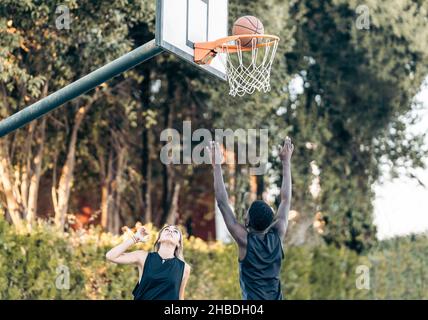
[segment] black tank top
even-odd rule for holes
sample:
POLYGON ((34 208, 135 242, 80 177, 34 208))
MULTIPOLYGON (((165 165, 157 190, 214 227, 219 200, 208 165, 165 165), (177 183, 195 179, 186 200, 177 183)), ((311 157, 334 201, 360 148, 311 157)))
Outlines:
POLYGON ((142 278, 137 284, 132 293, 134 296, 134 300, 179 300, 179 290, 181 285, 185 264, 183 261, 175 257, 170 259, 162 259, 160 255, 156 252, 149 252, 144 265, 142 278))
POLYGON ((265 234, 260 234, 249 232, 247 236, 247 250, 246 255, 243 260, 239 262, 240 282, 243 300, 282 300, 282 296, 281 285, 279 276, 282 260, 284 257, 281 240, 276 229, 272 228, 265 234))

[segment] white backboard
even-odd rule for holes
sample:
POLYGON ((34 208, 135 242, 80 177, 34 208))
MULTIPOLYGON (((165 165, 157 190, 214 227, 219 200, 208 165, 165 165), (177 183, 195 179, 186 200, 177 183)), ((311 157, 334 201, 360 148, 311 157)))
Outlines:
POLYGON ((186 60, 223 80, 226 80, 225 69, 219 57, 214 58, 212 62, 208 65, 198 65, 193 62, 194 50, 192 45, 196 42, 202 42, 215 40, 224 37, 228 36, 228 0, 157 0, 156 25, 156 44, 168 51, 186 60))

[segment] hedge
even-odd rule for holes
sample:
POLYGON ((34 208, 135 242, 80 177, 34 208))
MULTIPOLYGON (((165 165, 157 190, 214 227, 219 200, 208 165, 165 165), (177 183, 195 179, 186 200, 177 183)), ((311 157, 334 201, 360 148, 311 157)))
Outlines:
MULTIPOLYGON (((0 216, 0 299, 132 299, 132 291, 138 279, 137 269, 132 266, 117 265, 106 261, 105 253, 124 238, 105 233, 96 228, 81 232, 60 232, 46 222, 39 221, 30 232, 19 232, 0 216), (62 281, 65 269, 69 276, 69 288, 62 281)), ((286 248, 285 259, 281 273, 284 297, 290 299, 428 299, 428 276, 426 271, 428 266, 428 237, 420 237, 415 239, 404 238, 386 242, 364 255, 359 255, 347 249, 324 245, 315 247, 303 246, 286 248), (356 271, 359 265, 368 266, 370 273, 370 289, 357 289, 356 280, 359 275, 356 271)), ((219 242, 207 243, 198 238, 191 237, 185 240, 185 259, 193 267, 186 293, 186 299, 240 299, 236 245, 224 245, 219 242)), ((153 238, 150 243, 138 245, 143 249, 150 250, 153 243, 153 238)))

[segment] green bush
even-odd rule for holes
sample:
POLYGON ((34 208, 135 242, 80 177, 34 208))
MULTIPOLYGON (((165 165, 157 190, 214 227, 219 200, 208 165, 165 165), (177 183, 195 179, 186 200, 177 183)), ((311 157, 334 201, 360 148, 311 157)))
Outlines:
MULTIPOLYGON (((135 267, 113 264, 106 261, 105 254, 110 248, 124 239, 104 232, 96 228, 83 233, 76 232, 62 233, 47 223, 41 221, 28 232, 18 232, 0 216, 0 299, 132 299, 132 291, 138 279, 138 273, 135 267), (61 277, 60 266, 68 268, 70 279, 69 289, 58 289, 56 283, 61 277)), ((284 295, 286 299, 428 299, 427 291, 428 243, 426 236, 411 240, 407 238, 384 242, 366 255, 359 256, 353 251, 343 248, 339 249, 332 246, 320 246, 314 247, 304 246, 285 248, 285 259, 281 274, 284 295), (370 267, 370 290, 356 289, 356 268, 359 264, 370 267)), ((220 243, 207 243, 200 239, 192 237, 185 241, 185 259, 193 267, 186 293, 186 299, 241 299, 238 277, 237 251, 235 245, 224 245, 220 243)), ((152 247, 153 242, 139 246, 147 250, 152 247)))
POLYGON ((408 237, 398 238, 382 242, 379 246, 368 255, 369 261, 373 267, 372 284, 373 289, 370 297, 374 299, 399 299, 403 297, 407 299, 428 299, 428 238, 425 236, 416 237, 410 236, 408 237))

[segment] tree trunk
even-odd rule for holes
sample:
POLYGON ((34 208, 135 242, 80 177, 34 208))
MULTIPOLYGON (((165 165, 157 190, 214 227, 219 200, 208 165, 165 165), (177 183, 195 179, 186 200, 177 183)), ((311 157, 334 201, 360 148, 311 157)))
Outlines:
MULTIPOLYGON (((163 211, 161 217, 158 218, 158 224, 160 228, 168 219, 168 218, 172 204, 173 192, 174 192, 172 188, 174 184, 174 172, 171 165, 163 165, 162 172, 163 185, 162 202, 162 207, 163 211)), ((167 103, 165 104, 164 115, 164 128, 171 128, 173 123, 174 103, 167 103)), ((168 88, 168 100, 166 101, 179 101, 179 90, 174 83, 170 82, 168 88)))
POLYGON ((104 229, 108 231, 110 230, 109 221, 109 213, 111 205, 110 204, 111 191, 112 169, 112 163, 113 159, 112 150, 110 150, 108 159, 107 163, 107 167, 105 167, 105 163, 104 156, 100 151, 99 154, 99 159, 100 165, 102 172, 101 177, 102 181, 101 192, 101 224, 104 229))
POLYGON ((22 198, 22 204, 24 208, 28 213, 28 195, 31 176, 32 145, 34 133, 38 119, 28 124, 27 137, 25 141, 24 149, 22 154, 26 156, 26 162, 22 166, 22 172, 20 182, 20 191, 22 198))
POLYGON ((145 127, 143 135, 143 144, 144 146, 142 151, 143 155, 142 160, 143 160, 142 171, 143 178, 142 187, 142 191, 144 202, 144 214, 143 218, 145 223, 152 222, 153 218, 152 209, 152 203, 151 199, 152 189, 152 160, 150 155, 153 142, 153 136, 151 130, 145 127))
POLYGON ((144 69, 143 73, 144 77, 141 88, 141 102, 142 106, 139 113, 139 125, 142 131, 141 132, 142 145, 140 157, 141 159, 141 173, 142 175, 141 190, 143 206, 141 219, 146 223, 151 222, 153 217, 152 216, 151 190, 152 188, 152 166, 150 154, 151 154, 152 138, 151 131, 146 125, 144 117, 144 113, 149 109, 150 101, 150 86, 151 82, 149 69, 144 69))
POLYGON ((0 147, 0 179, 5 198, 6 199, 7 211, 13 223, 20 231, 23 227, 22 218, 21 214, 22 212, 22 206, 19 200, 21 195, 15 190, 10 173, 10 162, 9 155, 5 153, 5 146, 2 144, 0 147))
POLYGON ((180 192, 180 185, 181 184, 177 183, 175 185, 170 207, 166 221, 167 224, 171 225, 175 225, 177 221, 178 217, 178 203, 180 192))
POLYGON ((115 131, 111 131, 112 143, 113 147, 109 149, 108 161, 106 167, 105 164, 104 155, 101 150, 98 150, 98 156, 101 168, 102 184, 101 203, 101 224, 106 231, 116 234, 119 232, 121 223, 121 204, 123 188, 123 175, 126 169, 127 155, 127 147, 125 143, 125 138, 115 131))
POLYGON ((123 188, 122 189, 123 180, 123 176, 125 169, 126 162, 127 156, 126 151, 126 147, 122 145, 121 147, 117 149, 118 156, 116 172, 115 181, 116 190, 115 188, 114 209, 114 224, 112 232, 116 234, 120 231, 121 204, 123 188))
MULTIPOLYGON (((26 141, 26 149, 24 154, 28 157, 24 166, 24 173, 21 182, 21 198, 23 199, 23 203, 29 228, 31 228, 31 224, 37 216, 37 206, 39 186, 42 173, 42 163, 45 144, 46 116, 40 119, 42 120, 35 120, 29 124, 29 136, 26 141), (36 147, 35 156, 33 153, 33 137, 35 140, 36 147)), ((45 98, 48 94, 48 86, 49 82, 45 81, 40 98, 45 98)))
POLYGON ((147 131, 147 157, 146 161, 147 163, 145 175, 145 180, 146 180, 144 192, 145 206, 145 222, 153 222, 152 201, 152 165, 151 150, 153 143, 154 138, 152 132, 149 128, 147 131))
MULTIPOLYGON (((7 210, 13 224, 23 228, 23 218, 30 222, 36 217, 38 191, 40 179, 42 172, 42 162, 45 138, 45 131, 46 117, 39 121, 37 120, 33 121, 20 131, 16 131, 9 136, 13 139, 2 138, 0 145, 0 159, 1 157, 0 170, 0 189, 5 196, 7 210), (36 140, 36 154, 33 153, 34 139, 34 135, 36 140), (14 155, 16 149, 17 155, 14 155)), ((48 81, 45 81, 40 98, 46 97, 48 90, 48 81)), ((19 93, 22 98, 26 95, 25 89, 19 93)), ((3 85, 1 85, 2 93, 7 94, 3 85)), ((10 111, 5 99, 5 107, 10 111)), ((23 98, 18 104, 24 103, 23 98)))
POLYGON ((45 141, 45 137, 46 119, 44 116, 41 120, 41 124, 38 130, 39 131, 36 138, 36 142, 38 146, 37 152, 33 160, 33 167, 28 194, 27 218, 27 222, 31 223, 36 218, 37 214, 37 204, 40 179, 42 172, 42 163, 45 141))
POLYGON ((101 187, 101 225, 104 230, 108 229, 107 228, 108 218, 108 196, 109 192, 108 189, 108 185, 107 181, 103 181, 101 187))
POLYGON ((69 144, 67 156, 66 161, 61 170, 61 175, 58 186, 56 190, 55 195, 57 198, 57 205, 55 213, 55 223, 60 229, 64 229, 66 215, 68 208, 69 197, 74 175, 73 174, 75 163, 75 157, 77 138, 77 134, 85 115, 92 104, 91 102, 85 106, 80 107, 75 115, 75 119, 69 144))
POLYGON ((162 227, 166 220, 169 212, 169 206, 170 202, 169 201, 170 195, 169 182, 169 178, 171 178, 167 175, 169 174, 168 165, 163 165, 162 172, 162 189, 163 187, 162 196, 162 211, 161 215, 157 217, 157 223, 159 227, 162 227))

